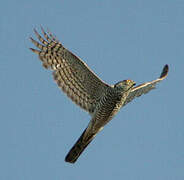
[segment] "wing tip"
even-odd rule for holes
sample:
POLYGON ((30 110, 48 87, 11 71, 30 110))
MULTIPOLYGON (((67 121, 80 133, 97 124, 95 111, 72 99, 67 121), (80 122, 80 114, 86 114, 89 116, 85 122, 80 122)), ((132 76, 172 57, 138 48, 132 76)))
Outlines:
POLYGON ((160 76, 160 79, 163 79, 167 77, 169 70, 169 65, 167 63, 164 67, 160 76))
POLYGON ((40 53, 40 51, 32 48, 29 48, 31 51, 39 55, 40 53))

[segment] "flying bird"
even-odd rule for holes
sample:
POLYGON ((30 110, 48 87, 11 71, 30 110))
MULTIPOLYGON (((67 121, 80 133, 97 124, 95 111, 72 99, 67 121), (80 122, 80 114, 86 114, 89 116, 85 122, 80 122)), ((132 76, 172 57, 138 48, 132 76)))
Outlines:
POLYGON ((54 35, 49 32, 45 32, 43 28, 41 28, 42 33, 43 37, 34 29, 34 31, 39 41, 39 42, 30 37, 32 43, 38 48, 36 49, 30 48, 33 52, 37 54, 42 62, 43 66, 47 69, 51 69, 53 72, 53 77, 57 84, 61 89, 72 101, 85 110, 91 115, 91 119, 87 127, 84 131, 80 137, 71 149, 65 158, 65 161, 71 163, 75 163, 78 158, 91 141, 92 141, 98 132, 102 130, 105 125, 113 118, 120 109, 122 107, 133 100, 134 98, 146 93, 155 88, 156 84, 166 78, 169 68, 167 64, 164 67, 161 73, 160 77, 155 80, 148 82, 135 86, 137 84, 132 80, 124 80, 117 83, 113 85, 108 85, 103 81, 89 68, 85 62, 68 50, 60 43, 54 35))

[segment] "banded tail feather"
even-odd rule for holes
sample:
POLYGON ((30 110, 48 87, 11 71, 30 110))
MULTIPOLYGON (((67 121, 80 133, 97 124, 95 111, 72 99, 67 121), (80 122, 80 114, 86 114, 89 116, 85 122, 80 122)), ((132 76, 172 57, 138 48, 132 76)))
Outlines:
POLYGON ((71 163, 75 163, 79 157, 85 149, 90 143, 94 138, 97 135, 95 134, 85 134, 86 132, 86 128, 80 137, 68 153, 65 158, 65 161, 71 163))

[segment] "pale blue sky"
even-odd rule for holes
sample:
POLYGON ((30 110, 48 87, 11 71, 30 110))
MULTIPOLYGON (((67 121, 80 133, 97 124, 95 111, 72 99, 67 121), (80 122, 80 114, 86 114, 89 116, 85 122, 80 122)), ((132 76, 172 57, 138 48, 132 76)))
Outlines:
POLYGON ((0 81, 1 87, 0 100, 0 110, 1 114, 0 127, 0 180, 7 180, 87 180, 102 179, 109 180, 113 179, 140 180, 184 180, 184 110, 183 105, 184 97, 183 93, 184 85, 184 0, 156 0, 152 1, 144 0, 115 0, 95 0, 91 1, 81 0, 67 0, 39 1, 35 0, 29 1, 24 0, 14 1, 7 0, 2 2, 0 8, 0 81), (33 46, 29 40, 30 35, 34 37, 33 28, 40 30, 40 25, 51 30, 66 47, 79 56, 90 66, 93 71, 109 84, 113 84, 120 80, 131 79, 139 83, 152 80, 158 77, 164 65, 169 63, 170 69, 168 78, 158 85, 157 89, 135 100, 120 111, 117 115, 97 136, 78 160, 76 164, 72 165, 64 162, 65 156, 87 125, 90 119, 89 115, 71 102, 59 89, 53 80, 50 72, 41 67, 41 62, 28 48, 33 46))

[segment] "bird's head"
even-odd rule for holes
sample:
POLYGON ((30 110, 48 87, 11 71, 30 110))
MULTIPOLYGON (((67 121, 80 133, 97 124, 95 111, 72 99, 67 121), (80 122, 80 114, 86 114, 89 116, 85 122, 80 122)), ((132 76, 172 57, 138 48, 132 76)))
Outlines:
POLYGON ((134 87, 136 83, 132 80, 124 80, 122 81, 121 81, 115 84, 114 87, 116 89, 122 91, 127 91, 132 89, 133 87, 133 85, 134 87))

